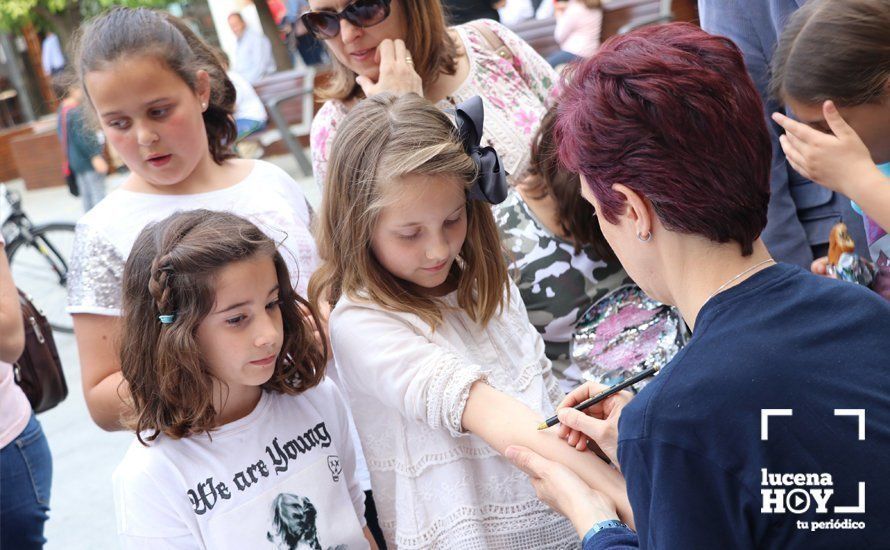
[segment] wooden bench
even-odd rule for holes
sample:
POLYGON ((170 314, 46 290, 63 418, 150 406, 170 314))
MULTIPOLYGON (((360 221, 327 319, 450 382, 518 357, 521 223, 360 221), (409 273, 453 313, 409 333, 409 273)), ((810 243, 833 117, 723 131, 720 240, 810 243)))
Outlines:
POLYGON ((62 186, 66 184, 62 171, 62 149, 55 126, 12 139, 11 146, 11 152, 20 176, 24 181, 26 189, 30 190, 56 186, 62 186))
POLYGON ((613 0, 606 3, 603 9, 603 17, 601 35, 601 43, 614 35, 623 34, 632 30, 646 25, 667 22, 672 20, 671 13, 662 13, 662 2, 658 0, 613 0))
POLYGON ((312 167, 299 138, 308 138, 313 114, 315 68, 305 68, 278 72, 265 77, 253 87, 266 108, 269 118, 267 129, 250 137, 258 140, 266 148, 281 139, 297 162, 303 174, 307 176, 312 175, 312 167))
POLYGON ((560 48, 554 37, 556 22, 555 18, 552 17, 544 19, 532 19, 521 22, 509 28, 535 49, 539 55, 546 59, 550 55, 559 50, 560 48))
POLYGON ((20 177, 19 171, 12 153, 12 141, 16 138, 30 134, 34 131, 32 125, 28 124, 23 124, 6 129, 0 130, 0 181, 8 181, 20 177))
POLYGON ((8 147, 9 155, 15 166, 17 175, 23 179, 27 189, 36 189, 48 187, 65 185, 65 180, 62 174, 62 151, 57 131, 55 115, 49 115, 38 121, 17 127, 28 130, 16 134, 9 140, 8 147))

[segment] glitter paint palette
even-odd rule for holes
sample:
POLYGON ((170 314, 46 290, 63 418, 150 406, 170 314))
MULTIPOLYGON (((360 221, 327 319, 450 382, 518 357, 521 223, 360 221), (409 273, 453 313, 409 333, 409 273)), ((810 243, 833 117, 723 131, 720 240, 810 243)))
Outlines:
MULTIPOLYGON (((571 346, 571 357, 575 365, 581 370, 584 380, 612 385, 653 366, 664 367, 687 341, 687 328, 676 309, 652 300, 637 285, 626 285, 616 289, 599 300, 584 313, 576 324, 571 346)), ((637 391, 646 385, 645 381, 635 385, 637 391)))

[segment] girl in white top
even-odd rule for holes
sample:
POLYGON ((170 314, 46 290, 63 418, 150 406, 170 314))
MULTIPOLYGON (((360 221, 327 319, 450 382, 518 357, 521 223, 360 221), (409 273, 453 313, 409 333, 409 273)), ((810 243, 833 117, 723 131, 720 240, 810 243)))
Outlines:
POLYGON ((230 213, 196 210, 175 214, 142 230, 136 240, 123 273, 123 324, 120 357, 123 375, 129 385, 132 412, 124 420, 138 436, 113 475, 118 532, 125 548, 257 548, 271 543, 290 548, 377 548, 364 524, 364 495, 355 477, 355 453, 349 432, 349 415, 337 387, 323 379, 326 351, 313 334, 322 330, 312 319, 310 305, 293 291, 287 266, 275 242, 251 222, 230 213))
POLYGON ((492 149, 478 149, 482 120, 463 118, 462 128, 468 132, 466 150, 448 116, 414 93, 398 97, 383 93, 360 102, 347 116, 333 144, 317 238, 323 263, 310 281, 310 296, 335 305, 330 318, 331 343, 365 451, 380 522, 387 543, 400 548, 563 548, 581 545, 570 524, 537 499, 530 484, 500 454, 509 444, 520 442, 573 467, 591 483, 613 497, 630 520, 620 475, 590 452, 579 453, 559 441, 555 433, 535 429, 563 398, 538 333, 530 323, 516 287, 508 278, 489 202, 472 197, 504 200, 505 180, 490 167, 498 162, 492 149))
POLYGON ((95 423, 107 430, 120 429, 120 418, 125 409, 126 384, 121 387, 120 365, 113 344, 119 335, 120 289, 123 266, 137 234, 148 223, 159 220, 176 211, 198 208, 232 211, 255 221, 275 242, 283 242, 283 255, 288 260, 296 290, 302 294, 317 262, 317 252, 309 230, 310 214, 305 198, 294 181, 285 172, 266 162, 236 159, 227 145, 235 142, 235 126, 231 118, 236 93, 215 53, 180 21, 170 15, 149 10, 117 8, 88 23, 79 44, 78 74, 89 102, 109 143, 119 152, 131 172, 125 182, 78 223, 69 282, 69 311, 73 317, 83 376, 85 399, 95 423))

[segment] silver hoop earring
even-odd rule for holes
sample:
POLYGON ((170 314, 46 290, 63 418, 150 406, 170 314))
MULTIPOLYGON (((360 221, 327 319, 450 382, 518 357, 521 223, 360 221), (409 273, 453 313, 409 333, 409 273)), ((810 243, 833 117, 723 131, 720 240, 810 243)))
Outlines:
POLYGON ((647 238, 643 238, 641 233, 638 233, 637 236, 638 240, 642 242, 647 242, 651 241, 652 237, 652 235, 651 231, 647 234, 647 238))

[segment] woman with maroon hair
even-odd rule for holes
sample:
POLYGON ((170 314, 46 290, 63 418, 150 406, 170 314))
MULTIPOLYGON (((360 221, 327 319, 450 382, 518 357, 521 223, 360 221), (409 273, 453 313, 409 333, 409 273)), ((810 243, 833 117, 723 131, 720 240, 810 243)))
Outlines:
MULTIPOLYGON (((865 515, 863 482, 871 495, 890 494, 890 478, 876 466, 890 451, 890 379, 886 375, 886 357, 890 356, 890 305, 862 287, 815 276, 795 266, 774 263, 759 236, 766 222, 771 148, 759 98, 737 47, 728 39, 712 36, 687 23, 644 28, 608 41, 597 55, 574 68, 561 99, 557 131, 562 163, 582 177, 581 193, 594 207, 603 234, 629 274, 652 298, 677 306, 693 333, 690 343, 635 397, 624 391, 584 411, 560 408, 561 436, 581 450, 592 438, 624 475, 638 533, 618 522, 613 504, 567 469, 520 447, 507 448, 507 456, 531 476, 540 497, 572 519, 587 549, 613 547, 710 548, 867 547, 886 545, 890 529, 890 503, 871 496, 865 515), (839 418, 846 408, 868 413, 868 437, 853 419, 839 418), (800 484, 791 473, 817 473, 821 487, 800 484), (809 528, 817 523, 847 518, 854 528, 809 528), (763 420, 767 409, 779 409, 783 417, 763 420), (798 488, 798 500, 783 497, 798 488)), ((604 389, 590 382, 568 395, 561 407, 570 407, 604 389)))

